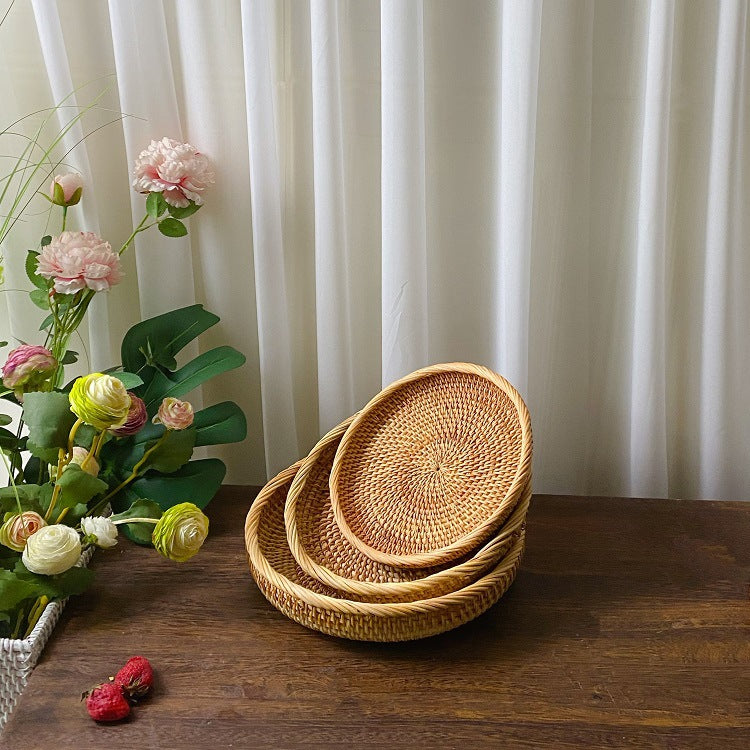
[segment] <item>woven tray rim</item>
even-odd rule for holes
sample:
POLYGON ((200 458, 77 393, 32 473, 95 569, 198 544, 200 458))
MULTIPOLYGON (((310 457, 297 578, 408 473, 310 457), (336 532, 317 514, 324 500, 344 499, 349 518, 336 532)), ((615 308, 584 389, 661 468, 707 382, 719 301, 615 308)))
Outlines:
POLYGON ((305 491, 307 478, 325 450, 330 448, 331 443, 339 440, 354 419, 354 415, 335 427, 320 439, 305 459, 295 465, 297 469, 287 495, 284 514, 287 541, 293 556, 304 571, 325 584, 340 591, 361 597, 404 599, 425 599, 460 588, 486 572, 508 551, 513 537, 523 525, 529 507, 531 494, 531 481, 524 488, 521 499, 496 535, 486 544, 473 552, 469 559, 455 565, 414 580, 389 582, 363 581, 343 576, 316 561, 309 555, 301 541, 296 520, 298 501, 305 491))
POLYGON ((271 585, 303 603, 319 609, 340 614, 357 616, 361 615, 381 618, 400 617, 422 614, 437 613, 448 608, 465 604, 484 592, 494 590, 506 583, 507 575, 517 567, 525 547, 525 527, 518 535, 512 547, 491 571, 476 581, 456 591, 437 597, 410 602, 377 603, 340 599, 314 592, 278 573, 271 565, 260 550, 257 531, 263 510, 275 490, 292 480, 300 462, 282 471, 263 488, 253 503, 247 515, 245 525, 245 540, 251 571, 264 577, 271 585))
POLYGON ((417 370, 392 383, 375 396, 353 418, 338 447, 332 468, 329 483, 334 518, 342 533, 350 543, 373 560, 397 567, 427 567, 443 564, 464 555, 487 539, 503 520, 518 500, 523 489, 530 480, 532 453, 532 440, 531 421, 527 406, 518 391, 507 379, 486 367, 466 362, 437 364, 417 370), (354 534, 347 522, 342 509, 338 491, 340 476, 347 453, 356 436, 359 426, 373 409, 403 387, 431 376, 453 372, 475 375, 485 378, 504 391, 516 408, 521 429, 521 453, 515 475, 505 495, 493 513, 469 533, 445 547, 414 554, 397 554, 384 552, 369 545, 354 534))

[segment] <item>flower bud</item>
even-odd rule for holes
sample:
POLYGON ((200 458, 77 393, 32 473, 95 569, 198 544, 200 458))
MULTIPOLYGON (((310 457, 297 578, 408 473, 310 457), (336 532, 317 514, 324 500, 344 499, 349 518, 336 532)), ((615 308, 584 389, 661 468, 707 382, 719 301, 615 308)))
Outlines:
POLYGON ((172 397, 167 397, 162 402, 158 410, 157 414, 153 419, 153 424, 163 424, 168 430, 183 430, 188 428, 192 425, 194 418, 194 412, 191 404, 172 397))
POLYGON ((194 556, 202 546, 208 534, 209 521, 206 515, 196 506, 192 503, 182 503, 172 507, 165 511, 157 523, 152 534, 152 542, 156 550, 163 556, 178 562, 185 562, 194 556))
POLYGON ((74 446, 72 450, 72 457, 69 464, 76 464, 80 466, 82 470, 94 477, 98 476, 100 468, 98 461, 93 457, 87 449, 79 446, 74 446))
POLYGON ((19 399, 23 393, 41 389, 48 384, 49 378, 55 371, 58 365, 57 361, 50 351, 44 347, 24 344, 12 350, 2 368, 3 385, 14 390, 19 399))
POLYGON ((140 431, 148 419, 146 406, 143 400, 131 392, 129 392, 131 399, 131 405, 125 423, 120 427, 111 430, 112 434, 121 437, 132 435, 140 431))
POLYGON ((22 560, 27 569, 32 572, 43 575, 54 575, 59 574, 73 567, 79 560, 81 553, 81 545, 79 536, 75 529, 63 524, 56 524, 43 527, 28 537, 22 556, 22 560))
POLYGON ((75 205, 80 201, 84 184, 81 175, 74 173, 70 173, 62 175, 56 175, 50 186, 49 197, 52 203, 56 205, 67 207, 75 205))
POLYGON ((93 373, 77 379, 74 383, 70 392, 69 397, 71 411, 81 420, 99 430, 103 430, 120 427, 126 422, 131 403, 131 398, 121 381, 114 377, 100 373, 93 373))
POLYGON ((82 531, 88 541, 102 548, 110 548, 116 546, 118 539, 118 531, 117 527, 112 521, 105 517, 84 517, 81 521, 81 525, 82 531))
POLYGON ((47 525, 45 520, 37 513, 33 511, 27 511, 20 514, 11 515, 0 528, 0 543, 13 550, 19 552, 23 550, 29 537, 43 527, 47 525))

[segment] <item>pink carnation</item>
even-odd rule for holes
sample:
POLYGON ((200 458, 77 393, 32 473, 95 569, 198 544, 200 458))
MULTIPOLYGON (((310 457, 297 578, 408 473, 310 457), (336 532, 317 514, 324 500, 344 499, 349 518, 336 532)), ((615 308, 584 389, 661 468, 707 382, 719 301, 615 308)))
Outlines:
POLYGON ((12 350, 2 368, 2 375, 4 386, 13 389, 18 389, 33 380, 43 380, 57 368, 57 361, 49 350, 41 346, 26 345, 24 344, 12 350))
POLYGON ((198 205, 203 205, 202 193, 208 187, 214 184, 215 178, 208 158, 199 152, 191 145, 165 137, 158 141, 152 141, 148 148, 141 152, 135 163, 132 186, 140 193, 161 192, 166 202, 173 206, 183 208, 189 206, 191 200, 198 205))
POLYGON ((42 250, 38 260, 38 272, 42 277, 54 279, 54 288, 57 293, 73 294, 87 287, 95 292, 106 291, 121 281, 123 276, 119 256, 112 249, 110 244, 92 232, 78 232, 64 231, 42 250))
POLYGON ((194 418, 194 411, 191 404, 173 397, 167 397, 163 399, 156 416, 152 420, 154 424, 162 424, 169 430, 183 430, 188 428, 193 424, 194 418))
POLYGON ((124 424, 118 428, 109 430, 111 433, 119 437, 129 436, 135 434, 140 431, 145 424, 148 418, 145 402, 133 393, 129 391, 131 399, 131 403, 127 418, 124 424))

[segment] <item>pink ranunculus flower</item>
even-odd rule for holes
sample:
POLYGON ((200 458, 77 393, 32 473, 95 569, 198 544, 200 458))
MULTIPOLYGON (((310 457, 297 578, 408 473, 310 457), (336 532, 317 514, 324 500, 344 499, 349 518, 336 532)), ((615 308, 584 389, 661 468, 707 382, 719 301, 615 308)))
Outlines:
POLYGON ((168 430, 183 430, 188 428, 192 425, 194 418, 194 412, 191 404, 172 397, 165 397, 158 410, 157 414, 153 419, 153 424, 163 424, 168 430))
POLYGON ((53 238, 50 244, 43 248, 38 260, 38 272, 42 277, 54 279, 54 288, 56 292, 64 294, 73 294, 86 288, 99 292, 108 290, 122 280, 123 274, 118 254, 112 250, 111 245, 93 232, 76 232, 66 231, 53 238))
POLYGON ((21 552, 25 548, 27 539, 41 528, 47 525, 46 521, 37 513, 33 511, 26 511, 22 513, 9 516, 0 528, 0 543, 15 551, 21 552))
POLYGON ((112 429, 109 431, 116 436, 121 437, 133 435, 140 431, 147 421, 148 417, 145 402, 133 393, 129 391, 131 399, 131 403, 127 418, 124 424, 118 428, 112 429))
MULTIPOLYGON (((77 464, 84 471, 92 476, 97 477, 100 470, 100 466, 98 462, 90 453, 86 448, 79 446, 72 447, 72 455, 68 465, 73 464, 77 464)), ((69 467, 67 465, 63 471, 69 467)))
POLYGON ((12 350, 2 368, 2 375, 4 386, 22 392, 25 386, 31 386, 41 384, 52 373, 56 370, 58 364, 55 358, 49 350, 41 346, 28 345, 24 344, 12 350))
POLYGON ((49 193, 50 200, 57 205, 65 206, 69 207, 77 204, 80 200, 84 184, 82 177, 74 172, 62 175, 56 175, 50 186, 49 193), (56 195, 56 185, 59 185, 62 190, 62 203, 56 195))
POLYGON ((136 160, 133 175, 133 187, 141 193, 160 192, 168 204, 183 208, 189 206, 191 200, 198 205, 203 205, 202 193, 208 187, 214 184, 215 178, 209 159, 189 144, 165 137, 158 141, 152 141, 136 160))

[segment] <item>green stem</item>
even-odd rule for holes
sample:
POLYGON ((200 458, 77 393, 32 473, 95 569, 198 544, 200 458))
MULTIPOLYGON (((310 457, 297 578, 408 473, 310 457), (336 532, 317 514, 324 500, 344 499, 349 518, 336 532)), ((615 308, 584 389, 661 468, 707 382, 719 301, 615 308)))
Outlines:
POLYGON ((133 523, 147 523, 158 524, 159 519, 150 518, 144 517, 138 517, 132 518, 121 519, 113 522, 114 525, 128 524, 133 523))
POLYGON ((148 212, 136 227, 131 234, 127 239, 119 251, 119 255, 123 254, 133 241, 138 233, 144 231, 154 225, 144 226, 149 218, 148 212))
POLYGON ((64 232, 66 228, 66 222, 67 218, 68 206, 63 206, 62 208, 63 214, 62 221, 62 225, 61 232, 64 232))
POLYGON ((103 497, 93 508, 97 510, 106 507, 106 502, 139 477, 139 472, 150 456, 161 444, 169 433, 169 430, 166 430, 156 443, 144 453, 143 457, 134 466, 129 476, 124 480, 113 490, 103 497))

